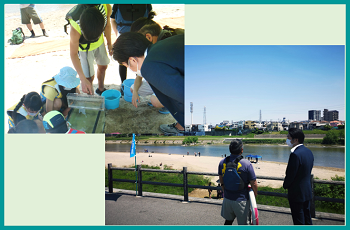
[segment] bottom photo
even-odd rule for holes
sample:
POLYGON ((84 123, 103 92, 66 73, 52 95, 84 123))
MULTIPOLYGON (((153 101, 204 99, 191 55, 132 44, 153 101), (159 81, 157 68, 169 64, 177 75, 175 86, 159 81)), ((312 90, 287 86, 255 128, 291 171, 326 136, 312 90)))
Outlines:
POLYGON ((340 146, 325 147, 318 144, 320 139, 316 139, 306 130, 291 128, 287 131, 270 131, 277 136, 271 139, 264 139, 273 134, 259 134, 252 138, 249 134, 237 135, 236 131, 226 131, 228 135, 222 136, 189 136, 179 137, 128 135, 118 135, 106 137, 105 152, 105 225, 279 225, 307 224, 320 225, 344 225, 345 178, 344 159, 344 148, 340 146), (303 211, 303 216, 296 217, 296 207, 303 211), (299 207, 300 203, 307 205, 299 207), (299 199, 306 199, 303 203, 299 199))

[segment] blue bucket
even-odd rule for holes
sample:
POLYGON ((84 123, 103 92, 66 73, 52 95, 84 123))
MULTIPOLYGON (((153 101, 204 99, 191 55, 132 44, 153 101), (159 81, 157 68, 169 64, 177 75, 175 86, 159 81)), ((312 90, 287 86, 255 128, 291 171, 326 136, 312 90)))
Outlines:
POLYGON ((123 97, 125 101, 130 102, 132 102, 132 96, 128 97, 130 96, 125 96, 125 95, 124 93, 124 97, 123 97))
POLYGON ((124 96, 132 97, 132 94, 130 90, 131 87, 134 83, 135 79, 127 79, 123 81, 122 85, 124 93, 124 96))
POLYGON ((119 107, 119 103, 121 95, 121 94, 118 90, 112 89, 108 90, 107 90, 102 93, 101 96, 105 97, 105 107, 107 110, 114 109, 118 108, 119 107))

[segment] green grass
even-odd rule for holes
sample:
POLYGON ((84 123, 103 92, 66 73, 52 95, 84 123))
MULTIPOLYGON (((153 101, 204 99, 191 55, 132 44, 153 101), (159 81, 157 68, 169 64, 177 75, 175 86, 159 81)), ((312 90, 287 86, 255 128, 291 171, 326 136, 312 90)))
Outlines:
MULTIPOLYGON (((313 130, 303 130, 303 133, 306 134, 327 134, 328 131, 324 130, 315 129, 313 130)), ((283 134, 287 135, 288 133, 288 131, 280 131, 280 134, 283 134)), ((341 131, 339 130, 332 130, 338 133, 339 132, 341 131)))
MULTIPOLYGON (((345 199, 345 191, 344 186, 338 185, 319 184, 315 183, 315 196, 345 199)), ((341 203, 328 202, 320 201, 315 201, 315 210, 321 212, 334 213, 341 214, 345 214, 345 205, 341 203)), ((287 198, 281 197, 270 196, 262 195, 258 195, 256 200, 258 204, 268 205, 281 207, 285 207, 289 208, 289 203, 287 198)), ((262 187, 258 187, 258 191, 274 192, 279 193, 287 193, 287 190, 280 188, 262 187)), ((344 181, 346 178, 336 176, 331 179, 337 181, 344 181)), ((314 178, 317 179, 319 178, 314 178)))
MULTIPOLYGON (((170 173, 148 172, 142 172, 142 181, 149 181, 169 183, 183 184, 183 175, 178 173, 170 173)), ((142 187, 142 191, 149 192, 168 194, 180 195, 184 195, 183 187, 164 186, 143 184, 142 187)), ((188 184, 201 185, 209 185, 210 179, 200 175, 188 174, 188 184)), ((119 179, 123 179, 136 180, 135 171, 129 171, 113 170, 113 178, 119 179)), ((113 188, 116 188, 130 190, 135 190, 137 186, 133 183, 125 182, 113 182, 113 188)), ((142 165, 142 168, 155 169, 161 169, 157 166, 142 165)), ((108 171, 109 170, 105 169, 105 186, 108 187, 108 171)), ((165 165, 164 166, 164 170, 170 170, 171 168, 165 165)), ((190 187, 188 190, 189 193, 195 189, 190 187)))
MULTIPOLYGON (((284 144, 286 143, 286 139, 242 139, 243 143, 248 144, 284 144)), ((322 143, 322 139, 305 139, 304 142, 304 144, 320 144, 322 143)))

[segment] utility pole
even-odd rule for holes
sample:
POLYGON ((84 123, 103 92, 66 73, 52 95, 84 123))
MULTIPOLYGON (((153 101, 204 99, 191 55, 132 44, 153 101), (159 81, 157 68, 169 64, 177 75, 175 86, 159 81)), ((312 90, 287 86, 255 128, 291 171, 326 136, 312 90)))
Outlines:
POLYGON ((193 102, 190 102, 190 106, 191 120, 191 128, 193 124, 193 102))
POLYGON ((206 125, 206 107, 204 106, 203 120, 203 125, 206 125))

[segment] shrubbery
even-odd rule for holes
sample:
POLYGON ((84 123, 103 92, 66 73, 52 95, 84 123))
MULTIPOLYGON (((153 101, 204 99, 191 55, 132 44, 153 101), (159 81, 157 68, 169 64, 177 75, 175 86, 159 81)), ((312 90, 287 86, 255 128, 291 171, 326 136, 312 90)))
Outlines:
POLYGON ((337 131, 333 130, 329 130, 326 135, 323 139, 322 144, 344 144, 345 134, 345 133, 344 129, 337 131))
POLYGON ((189 136, 185 138, 182 143, 188 145, 186 144, 197 143, 198 141, 198 137, 196 136, 189 136))

